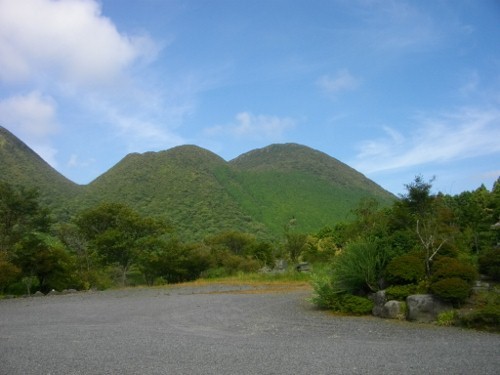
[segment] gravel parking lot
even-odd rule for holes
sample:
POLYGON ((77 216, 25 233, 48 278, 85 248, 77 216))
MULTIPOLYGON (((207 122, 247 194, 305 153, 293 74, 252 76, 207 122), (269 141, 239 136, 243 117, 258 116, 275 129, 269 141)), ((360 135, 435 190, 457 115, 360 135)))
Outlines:
POLYGON ((303 290, 255 290, 251 287, 224 285, 121 290, 6 300, 0 301, 0 371, 2 375, 21 374, 297 374, 500 374, 500 335, 480 332, 364 317, 360 318, 340 317, 316 309, 306 300, 311 291, 303 290))

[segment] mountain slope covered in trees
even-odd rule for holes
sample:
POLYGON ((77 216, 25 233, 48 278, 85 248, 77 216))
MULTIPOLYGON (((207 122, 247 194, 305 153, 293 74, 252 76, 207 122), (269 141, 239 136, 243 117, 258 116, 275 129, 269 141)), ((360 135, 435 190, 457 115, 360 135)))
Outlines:
POLYGON ((248 152, 228 162, 208 150, 195 146, 179 146, 165 151, 129 154, 113 167, 86 186, 81 186, 73 183, 57 172, 21 141, 4 129, 0 127, 0 179, 21 185, 39 188, 42 197, 59 213, 64 212, 66 217, 102 202, 114 202, 128 205, 142 214, 162 219, 170 223, 180 237, 197 240, 207 235, 230 230, 250 232, 262 237, 276 237, 282 234, 284 226, 293 218, 297 224, 297 230, 305 232, 316 231, 325 226, 348 219, 350 212, 364 198, 374 198, 383 204, 389 204, 395 197, 355 170, 326 154, 298 144, 279 144, 248 152))
POLYGON ((42 200, 46 203, 52 206, 59 207, 63 206, 67 201, 76 197, 83 189, 78 185, 66 178, 54 169, 30 148, 13 134, 6 129, 0 126, 0 180, 30 188, 35 188, 39 189, 42 200))

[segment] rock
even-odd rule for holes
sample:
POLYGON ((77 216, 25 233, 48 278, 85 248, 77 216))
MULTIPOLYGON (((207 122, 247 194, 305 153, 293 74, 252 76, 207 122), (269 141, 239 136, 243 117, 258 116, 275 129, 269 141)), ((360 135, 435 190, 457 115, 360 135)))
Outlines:
POLYGON ((476 293, 484 291, 487 291, 491 289, 490 283, 480 280, 476 280, 472 288, 472 290, 475 294, 476 293))
POLYGON ((454 307, 449 303, 447 303, 430 294, 421 294, 419 295, 412 295, 408 296, 406 302, 407 302, 408 312, 407 316, 408 320, 427 323, 432 322, 436 320, 439 313, 450 310, 454 307))
POLYGON ((296 265, 295 270, 299 272, 308 272, 310 271, 310 267, 309 263, 305 262, 303 262, 296 265))
POLYGON ((54 289, 53 289, 46 295, 48 296, 55 295, 59 295, 60 293, 54 289))
POLYGON ((75 289, 65 289, 60 293, 63 294, 70 294, 77 293, 77 290, 75 289))
POLYGON ((370 295, 370 299, 373 301, 374 305, 372 312, 373 315, 378 317, 382 317, 383 311, 384 306, 387 301, 385 290, 382 290, 370 295))
POLYGON ((389 300, 391 301, 386 302, 383 307, 382 310, 381 317, 391 319, 405 319, 406 317, 406 306, 404 302, 393 300, 389 300))
POLYGON ((45 295, 40 291, 35 292, 32 296, 35 297, 41 297, 45 295))

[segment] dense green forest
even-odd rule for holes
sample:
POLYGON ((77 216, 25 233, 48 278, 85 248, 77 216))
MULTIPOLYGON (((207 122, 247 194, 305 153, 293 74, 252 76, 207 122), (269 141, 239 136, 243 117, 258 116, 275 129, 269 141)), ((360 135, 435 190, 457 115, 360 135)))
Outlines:
MULTIPOLYGON (((384 289, 395 299, 403 299, 410 294, 431 293, 460 307, 469 297, 475 282, 481 274, 493 281, 500 280, 500 178, 490 190, 483 186, 472 192, 464 192, 454 196, 432 193, 432 183, 418 176, 406 187, 408 192, 390 206, 383 206, 375 199, 362 199, 353 211, 353 220, 326 227, 315 233, 304 232, 298 219, 292 217, 283 224, 281 239, 272 240, 236 230, 229 230, 207 236, 200 241, 185 241, 170 222, 142 215, 128 206, 120 203, 101 203, 79 212, 68 221, 56 221, 49 208, 41 202, 37 190, 0 182, 0 293, 18 295, 67 289, 87 290, 139 284, 155 285, 231 275, 240 272, 256 272, 263 269, 272 269, 278 260, 286 260, 291 266, 307 261, 320 271, 314 273, 314 301, 318 306, 349 313, 368 313, 372 307, 368 294, 384 289)), ((497 293, 495 298, 483 302, 497 321, 500 300, 497 293)))

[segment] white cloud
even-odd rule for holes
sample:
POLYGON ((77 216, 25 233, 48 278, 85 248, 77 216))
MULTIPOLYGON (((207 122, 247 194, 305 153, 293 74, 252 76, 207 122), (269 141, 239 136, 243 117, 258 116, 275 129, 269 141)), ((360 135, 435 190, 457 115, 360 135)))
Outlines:
POLYGON ((56 118, 56 105, 54 100, 48 96, 44 96, 36 91, 34 91, 26 95, 14 96, 0 101, 0 121, 6 125, 38 154, 46 161, 55 168, 57 164, 55 157, 57 150, 53 148, 49 140, 49 136, 57 132, 59 127, 56 118))
POLYGON ((11 97, 0 101, 0 119, 7 125, 25 136, 37 139, 45 137, 56 132, 58 128, 56 120, 56 105, 54 100, 49 96, 44 96, 36 90, 26 95, 20 95, 11 97))
POLYGON ((205 130, 205 134, 210 136, 221 135, 229 135, 237 139, 252 139, 272 141, 276 141, 281 139, 286 131, 296 126, 296 121, 287 117, 283 118, 275 116, 263 115, 255 115, 249 112, 240 112, 235 117, 235 121, 228 125, 219 125, 205 130))
POLYGON ((359 146, 360 150, 356 161, 352 163, 356 168, 364 172, 369 173, 407 168, 429 163, 443 163, 451 161, 467 159, 480 156, 494 155, 500 152, 500 111, 492 109, 485 110, 465 108, 453 114, 447 114, 439 117, 422 119, 414 132, 406 135, 397 132, 393 129, 386 127, 385 131, 388 136, 379 139, 363 141, 359 146))
POLYGON ((134 62, 142 58, 149 59, 157 52, 157 48, 152 40, 146 36, 130 36, 121 34, 110 20, 102 15, 99 3, 95 1, 73 0, 56 1, 52 0, 0 0, 0 80, 11 83, 27 82, 40 79, 60 81, 65 84, 85 85, 106 83, 117 77, 134 62))
POLYGON ((318 79, 317 84, 319 87, 329 94, 335 95, 342 91, 351 91, 357 89, 360 84, 360 80, 356 78, 346 69, 342 69, 337 72, 334 76, 326 75, 323 76, 318 79))

